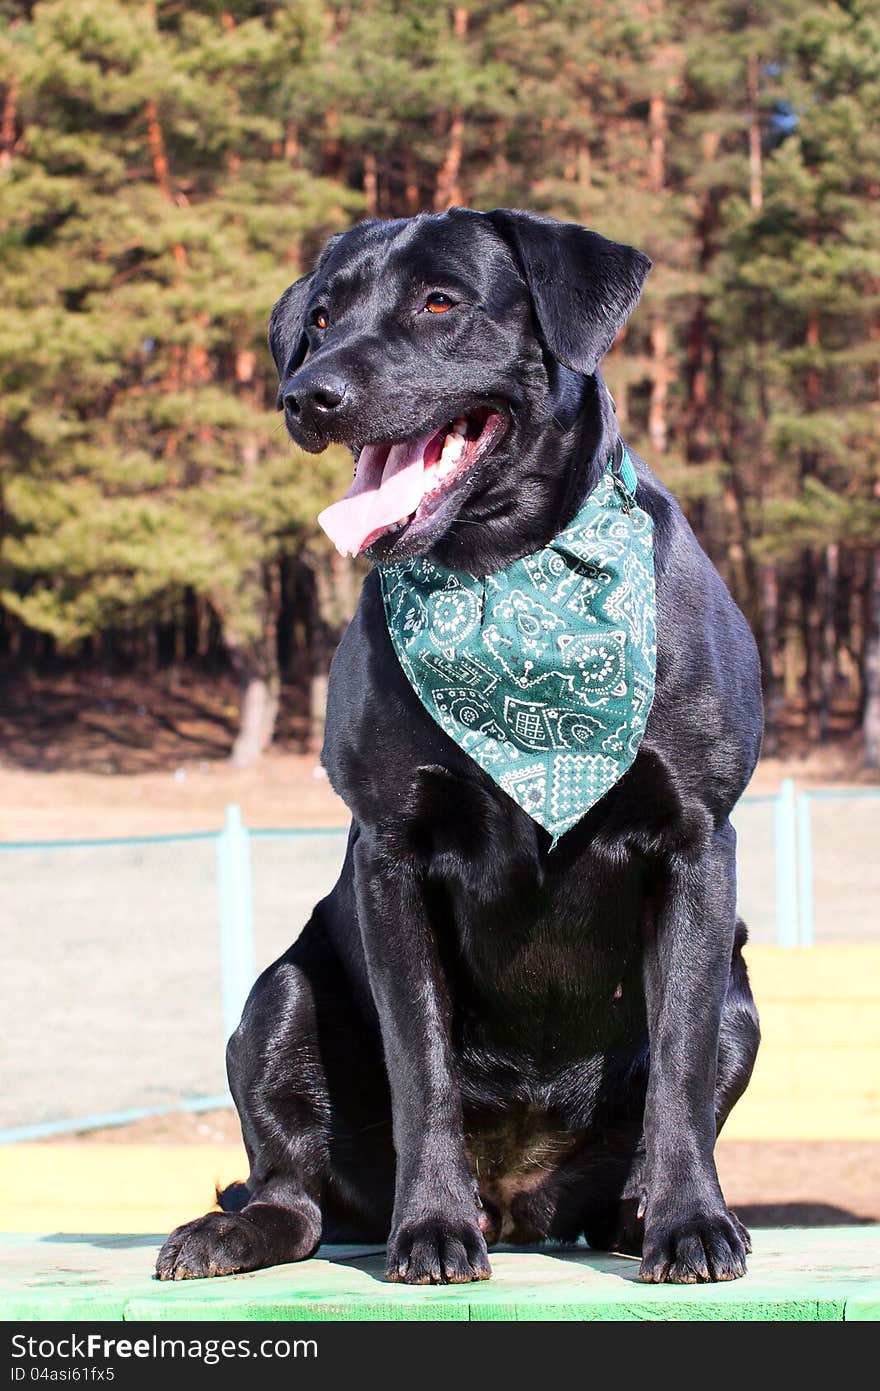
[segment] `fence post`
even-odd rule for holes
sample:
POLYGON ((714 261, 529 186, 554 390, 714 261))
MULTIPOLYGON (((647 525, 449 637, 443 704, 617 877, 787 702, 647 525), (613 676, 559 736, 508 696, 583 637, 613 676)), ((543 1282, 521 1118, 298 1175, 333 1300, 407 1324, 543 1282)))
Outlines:
POLYGON ((240 806, 231 803, 226 810, 225 826, 217 841, 217 865, 219 898, 221 993, 224 1040, 228 1039, 237 1026, 247 997, 256 975, 253 930, 250 845, 248 833, 242 822, 240 806))
POLYGON ((812 836, 810 794, 801 791, 797 799, 798 900, 799 906, 799 938, 801 947, 812 946, 814 939, 813 870, 812 836))
POLYGON ((787 947, 796 946, 798 939, 797 904, 797 843, 794 784, 792 779, 786 778, 781 782, 780 791, 774 807, 776 875, 776 924, 778 945, 787 947))

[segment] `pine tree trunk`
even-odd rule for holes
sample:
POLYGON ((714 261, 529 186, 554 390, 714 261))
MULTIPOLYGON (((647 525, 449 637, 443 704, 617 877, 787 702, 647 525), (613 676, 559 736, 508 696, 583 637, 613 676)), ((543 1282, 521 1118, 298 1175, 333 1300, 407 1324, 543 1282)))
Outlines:
MULTIPOLYGON (((240 727, 231 755, 233 765, 241 768, 255 761, 272 742, 280 701, 280 672, 278 664, 277 626, 280 603, 277 567, 255 564, 242 575, 236 606, 230 602, 221 617, 224 639, 240 688, 240 727), (235 617, 236 612, 247 616, 246 623, 235 617)), ((234 371, 239 398, 258 408, 263 392, 256 371, 256 355, 249 346, 236 349, 234 371)), ((251 479, 259 465, 259 446, 257 437, 247 432, 241 440, 242 477, 251 479)))
POLYGON ((408 216, 414 216, 420 211, 420 193, 417 167, 415 158, 411 151, 406 152, 404 164, 404 178, 405 182, 404 193, 406 211, 408 216))
POLYGON ((4 100, 2 116, 0 120, 0 170, 7 172, 11 168, 18 112, 19 86, 17 73, 11 72, 9 77, 4 100))
POLYGON ((309 686, 309 707, 308 752, 318 757, 322 749, 328 696, 330 663, 332 659, 332 646, 323 638, 313 637, 310 653, 311 663, 311 672, 309 686))
MULTIPOLYGON (((710 451, 709 428, 709 402, 710 325, 708 314, 709 295, 701 290, 697 295, 688 328, 686 352, 687 372, 687 399, 684 411, 685 453, 689 462, 702 463, 708 458, 710 451)), ((707 188, 701 198, 695 232, 697 247, 697 264, 701 276, 708 276, 717 248, 718 202, 712 189, 707 188)), ((701 142, 702 155, 707 167, 715 160, 720 139, 716 131, 705 132, 701 142)))
POLYGON ((500 202, 504 202, 506 198, 506 190, 509 182, 510 170, 507 152, 507 141, 508 135, 507 124, 500 120, 494 123, 492 141, 492 183, 494 190, 493 197, 500 202))
MULTIPOLYGON (((281 683, 277 655, 277 639, 275 622, 268 612, 269 600, 264 590, 257 601, 264 608, 262 632, 255 638, 242 638, 236 625, 226 617, 222 607, 214 603, 220 617, 223 639, 239 686, 240 698, 239 730, 229 759, 235 767, 245 767, 255 761, 272 743, 279 708, 281 683)), ((256 583, 256 576, 250 576, 250 584, 256 583)))
MULTIPOLYGON (((720 408, 717 413, 718 446, 726 468, 723 497, 727 555, 737 577, 736 597, 754 631, 760 627, 761 592, 757 567, 754 556, 748 509, 749 501, 748 489, 737 461, 737 419, 730 409, 720 408)), ((713 336, 710 352, 712 395, 719 400, 723 400, 724 390, 720 342, 713 336)), ((710 552, 711 534, 704 521, 700 529, 702 542, 710 552)))
POLYGON ((285 123, 282 151, 284 158, 294 166, 298 164, 300 152, 300 148, 297 123, 291 119, 285 123))
POLYGON ((668 328, 665 317, 661 314, 654 319, 651 328, 652 369, 651 378, 651 391, 649 411, 649 434, 654 454, 661 456, 666 453, 668 441, 668 422, 667 417, 668 391, 671 374, 668 347, 668 328))
POLYGON ((819 728, 820 738, 824 740, 829 735, 836 684, 838 640, 837 613, 840 560, 839 547, 835 542, 824 548, 824 585, 821 648, 819 728))
POLYGON ((342 143, 338 133, 340 121, 338 111, 331 108, 326 111, 325 116, 326 135, 322 147, 322 169, 325 176, 332 179, 340 179, 344 159, 342 143))
POLYGON ((277 675, 266 679, 259 668, 243 657, 239 665, 240 705, 240 721, 239 730, 230 757, 233 766, 241 768, 248 766, 257 760, 272 743, 280 701, 280 681, 277 675))
POLYGON ((750 53, 747 62, 747 77, 749 116, 749 163, 750 185, 750 206, 753 212, 760 212, 763 204, 763 181, 761 135, 758 108, 758 86, 759 62, 757 53, 750 53))
POLYGON ((870 571, 868 601, 868 620, 865 634, 863 687, 865 696, 862 728, 864 744, 864 761, 867 768, 880 770, 880 548, 873 551, 870 557, 870 571))
POLYGON ((357 604, 358 575, 351 561, 336 554, 317 553, 304 558, 308 580, 307 599, 303 607, 307 610, 309 667, 309 723, 307 739, 309 752, 319 756, 323 740, 330 666, 341 631, 357 604))
POLYGON ((649 109, 650 152, 649 161, 649 185, 653 192, 662 192, 664 186, 666 137, 667 129, 667 110, 665 98, 661 95, 655 95, 650 98, 649 109))
POLYGON ((196 654, 198 658, 204 660, 209 654, 211 647, 211 613, 210 606, 201 596, 196 595, 196 654))
POLYGON ((463 115, 460 109, 455 109, 452 114, 449 128, 447 153, 443 164, 438 174, 434 202, 435 211, 439 212, 462 203, 462 197, 459 182, 462 154, 464 123, 463 115))
POLYGON ((330 666, 335 646, 331 629, 325 614, 329 589, 329 578, 320 564, 312 572, 311 611, 310 615, 308 648, 309 656, 309 706, 307 744, 308 752, 316 756, 321 753, 326 716, 330 666))
POLYGON ((851 679, 851 693, 861 720, 866 698, 865 687, 865 657, 870 618, 870 591, 871 553, 857 550, 853 556, 849 601, 848 623, 849 645, 853 660, 851 679))
MULTIPOLYGON (((463 201, 460 183, 464 133, 464 115, 460 106, 456 106, 452 112, 449 126, 446 156, 437 176, 434 203, 435 211, 443 211, 452 206, 460 205, 463 201)), ((459 52, 467 35, 469 14, 464 6, 455 6, 453 26, 459 52)))
MULTIPOLYGON (((155 181, 165 201, 173 206, 175 201, 170 178, 170 174, 156 99, 150 96, 146 104, 147 132, 155 181)), ((176 243, 173 248, 173 255, 179 267, 184 268, 187 261, 185 249, 182 244, 176 243)))
POLYGON ((760 640, 765 713, 764 754, 773 757, 778 755, 780 742, 779 719, 779 697, 776 667, 779 644, 778 617, 779 612, 778 573, 775 564, 769 563, 762 567, 761 580, 761 613, 760 640))
MULTIPOLYGON (((669 381, 671 375, 669 359, 669 336, 665 305, 652 322, 650 339, 652 363, 648 429, 654 455, 666 454, 668 442, 668 425, 667 414, 669 381)), ((656 93, 649 100, 649 137, 648 184, 653 193, 661 195, 664 187, 667 111, 665 97, 656 93)))
POLYGON ((817 581, 817 569, 815 553, 806 550, 802 555, 800 592, 802 633, 805 664, 806 730, 807 743, 811 745, 818 742, 820 734, 821 676, 821 604, 820 585, 817 581))
POLYGON ((804 685, 804 654, 800 621, 800 592, 794 575, 785 595, 783 653, 783 686, 785 705, 790 708, 799 703, 803 697, 804 685))
POLYGON ((577 182, 583 188, 589 187, 592 181, 592 164, 590 146, 583 138, 579 143, 577 153, 577 182))
POLYGON ((699 295, 689 322, 687 338, 687 403, 685 409, 686 442, 685 450, 688 460, 695 463, 704 462, 709 452, 707 420, 708 394, 708 328, 706 296, 699 295))
POLYGON ((367 218, 374 219, 378 217, 378 168, 375 154, 369 151, 364 154, 364 168, 363 179, 365 203, 365 214, 367 218))
POLYGON ((726 555, 732 582, 731 587, 739 605, 745 610, 750 620, 753 624, 757 616, 754 612, 755 587, 748 546, 748 536, 742 497, 734 482, 734 472, 731 467, 722 494, 727 534, 726 555))

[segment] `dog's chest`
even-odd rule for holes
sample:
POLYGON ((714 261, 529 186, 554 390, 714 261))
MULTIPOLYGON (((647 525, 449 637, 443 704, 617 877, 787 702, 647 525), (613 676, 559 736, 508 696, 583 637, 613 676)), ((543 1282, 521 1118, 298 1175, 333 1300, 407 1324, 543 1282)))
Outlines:
POLYGON ((529 874, 522 864, 509 860, 505 871, 503 850, 499 849, 499 863, 483 875, 481 894, 474 893, 474 879, 448 875, 435 899, 438 908, 434 917, 443 950, 455 960, 456 974, 472 982, 491 1009, 491 1001, 516 1002, 521 1026, 528 1032, 529 1019, 543 1015, 576 1016, 586 1033, 604 1032, 619 1009, 622 982, 637 971, 641 957, 643 898, 639 877, 612 871, 599 859, 588 855, 559 873, 529 874))

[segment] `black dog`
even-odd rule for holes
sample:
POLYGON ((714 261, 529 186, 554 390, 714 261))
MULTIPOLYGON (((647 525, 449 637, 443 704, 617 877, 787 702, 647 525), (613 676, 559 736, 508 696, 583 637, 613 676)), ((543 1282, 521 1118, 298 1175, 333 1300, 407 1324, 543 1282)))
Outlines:
MULTIPOLYGON (((479 1280, 490 1275, 486 1243, 586 1239, 593 1248, 641 1253, 645 1281, 726 1280, 744 1274, 749 1238, 721 1195, 713 1155, 716 1134, 750 1078, 759 1038, 735 908, 735 836, 728 818, 754 767, 762 734, 759 666, 751 632, 673 499, 639 461, 638 502, 654 519, 658 628, 657 693, 634 766, 549 852, 550 837, 442 732, 412 691, 390 643, 376 569, 333 663, 323 763, 353 816, 344 871, 293 947, 258 979, 228 1050, 228 1071, 251 1164, 250 1179, 220 1196, 223 1208, 173 1232, 158 1257, 161 1279, 222 1274, 307 1258, 321 1241, 387 1242, 387 1277, 412 1283, 479 1280)), ((484 576, 547 544, 574 516, 617 444, 616 420, 597 365, 637 300, 650 263, 637 251, 579 228, 520 212, 451 213, 363 225, 330 240, 313 272, 288 289, 272 313, 270 336, 289 433, 310 452, 342 440, 369 471, 394 442, 443 438, 457 420, 466 464, 401 520, 378 512, 349 526, 346 537, 380 564, 429 553, 449 568, 484 576)))

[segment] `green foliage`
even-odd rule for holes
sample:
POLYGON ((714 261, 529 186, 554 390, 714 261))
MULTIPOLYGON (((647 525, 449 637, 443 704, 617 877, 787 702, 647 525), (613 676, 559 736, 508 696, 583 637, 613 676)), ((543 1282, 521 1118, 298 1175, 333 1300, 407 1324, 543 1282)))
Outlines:
POLYGON ((754 615, 754 565, 795 563, 802 550, 839 542, 858 551, 876 543, 880 437, 876 428, 880 293, 877 202, 880 161, 880 22, 873 0, 648 0, 601 0, 586 8, 577 0, 478 1, 457 7, 434 0, 203 0, 50 0, 0 6, 0 88, 5 93, 0 234, 5 306, 0 322, 2 497, 1 602, 24 622, 70 644, 111 624, 144 622, 187 589, 203 596, 237 635, 258 643, 266 622, 264 569, 273 558, 298 554, 320 507, 348 469, 344 458, 304 459, 284 440, 273 411, 275 382, 263 335, 271 302, 308 264, 325 236, 369 212, 395 217, 457 199, 481 208, 512 203, 582 221, 641 245, 656 261, 641 310, 606 364, 627 437, 679 491, 709 549, 754 615))
POLYGON ((339 183, 294 169, 274 151, 284 132, 277 108, 282 72, 314 20, 307 6, 241 7, 252 12, 230 27, 212 6, 145 5, 124 0, 52 0, 35 8, 30 24, 7 27, 2 45, 3 80, 16 82, 21 139, 5 173, 0 228, 7 310, 0 320, 3 486, 2 602, 24 622, 68 644, 119 622, 141 621, 187 587, 215 602, 242 632, 255 635, 262 620, 258 593, 242 581, 279 553, 295 548, 346 463, 336 455, 317 461, 297 456, 277 428, 274 369, 264 343, 268 308, 298 270, 298 247, 357 217, 363 200, 339 183))

